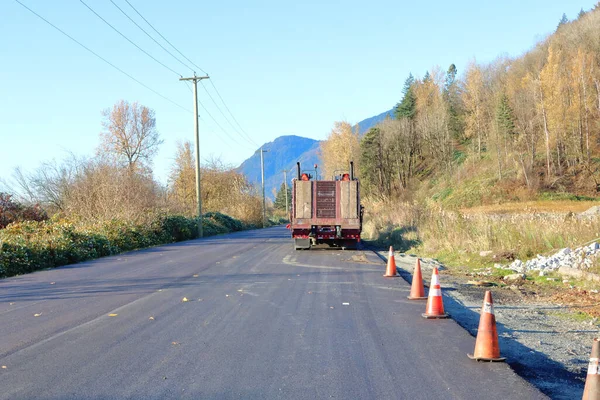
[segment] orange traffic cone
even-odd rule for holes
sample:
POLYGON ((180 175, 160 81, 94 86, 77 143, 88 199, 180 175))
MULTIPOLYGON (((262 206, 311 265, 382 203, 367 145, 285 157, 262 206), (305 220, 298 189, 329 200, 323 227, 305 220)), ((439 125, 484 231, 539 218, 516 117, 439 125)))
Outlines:
POLYGON ((425 296, 423 283, 420 263, 420 259, 418 257, 415 264, 415 268, 413 273, 411 289, 410 296, 409 294, 408 299, 413 300, 423 300, 428 298, 425 296))
POLYGON ((395 260, 393 247, 391 246, 390 245, 388 260, 386 273, 383 277, 398 277, 399 275, 397 271, 395 260))
POLYGON ((439 280, 439 276, 437 267, 434 267, 431 280, 426 308, 426 312, 422 316, 428 319, 434 319, 447 318, 450 316, 444 312, 444 308, 443 304, 441 288, 439 280))
POLYGON ((506 359, 500 356, 500 352, 494 312, 492 296, 490 291, 486 291, 480 317, 480 321, 476 341, 474 353, 473 355, 468 354, 469 358, 479 361, 503 361, 506 359))
POLYGON ((584 391, 582 399, 585 400, 596 400, 600 399, 600 369, 599 365, 600 353, 600 339, 594 338, 593 340, 592 349, 590 357, 584 391))

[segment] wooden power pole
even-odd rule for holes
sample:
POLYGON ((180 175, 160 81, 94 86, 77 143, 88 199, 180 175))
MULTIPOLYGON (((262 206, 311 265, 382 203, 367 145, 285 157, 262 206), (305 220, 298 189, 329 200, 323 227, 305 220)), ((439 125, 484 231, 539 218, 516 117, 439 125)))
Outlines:
POLYGON ((198 237, 203 238, 203 228, 202 224, 203 220, 202 215, 201 188, 200 190, 200 156, 199 133, 199 122, 197 92, 197 82, 203 79, 209 79, 209 76, 203 76, 199 77, 194 74, 194 76, 189 78, 180 78, 179 81, 193 81, 194 113, 195 135, 196 177, 196 191, 197 201, 198 223, 198 237))

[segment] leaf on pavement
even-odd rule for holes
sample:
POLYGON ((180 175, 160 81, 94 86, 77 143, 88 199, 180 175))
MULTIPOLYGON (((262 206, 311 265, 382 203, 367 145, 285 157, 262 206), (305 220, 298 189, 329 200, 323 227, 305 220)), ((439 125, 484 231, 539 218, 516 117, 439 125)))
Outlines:
POLYGON ((7 366, 4 365, 0 368, 4 369, 7 369, 7 366))
POLYGON ((175 341, 174 342, 173 340, 172 345, 180 345, 180 343, 175 341))
POLYGON ((54 285, 56 283, 54 282, 50 282, 50 285, 54 285))
POLYGON ((343 303, 342 304, 342 305, 346 305, 346 306, 350 304, 351 303, 345 302, 343 303))
POLYGON ((38 313, 34 314, 34 317, 38 317, 42 315, 42 313, 38 313))
POLYGON ((155 320, 155 318, 151 316, 150 318, 149 316, 149 320, 155 320))
POLYGON ((198 274, 194 274, 193 277, 198 277, 199 275, 198 274))
POLYGON ((182 300, 182 302, 187 302, 190 301, 186 298, 188 297, 184 297, 182 300))
POLYGON ((115 317, 119 315, 115 313, 114 313, 112 313, 107 316, 111 317, 115 317))

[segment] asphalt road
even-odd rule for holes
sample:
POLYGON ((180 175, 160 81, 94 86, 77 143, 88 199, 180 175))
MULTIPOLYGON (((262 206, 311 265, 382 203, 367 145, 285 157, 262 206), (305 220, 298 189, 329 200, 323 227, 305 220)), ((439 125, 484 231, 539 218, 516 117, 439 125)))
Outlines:
POLYGON ((474 338, 452 320, 423 320, 424 303, 406 300, 410 286, 400 278, 382 278, 386 266, 372 252, 325 250, 295 251, 286 229, 280 227, 251 231, 158 247, 0 281, 0 399, 372 399, 540 399, 546 397, 514 373, 506 364, 478 363, 467 358, 466 353, 473 351, 474 338))

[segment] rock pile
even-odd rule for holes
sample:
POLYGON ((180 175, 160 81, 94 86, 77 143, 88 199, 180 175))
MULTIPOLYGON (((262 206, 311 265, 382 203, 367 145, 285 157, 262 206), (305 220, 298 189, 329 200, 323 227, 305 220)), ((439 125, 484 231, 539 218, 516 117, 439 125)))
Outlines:
POLYGON ((586 246, 577 248, 573 250, 569 248, 565 248, 550 256, 545 256, 539 255, 535 258, 526 261, 516 260, 509 264, 500 268, 513 270, 518 273, 525 273, 529 271, 534 271, 547 272, 557 270, 561 267, 565 267, 585 270, 591 267, 595 258, 600 256, 600 243, 594 242, 586 246))

